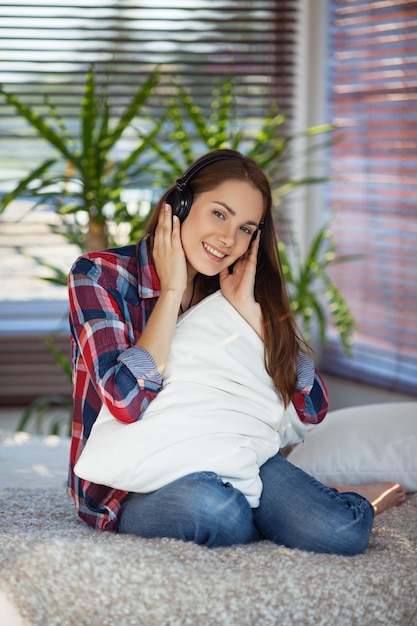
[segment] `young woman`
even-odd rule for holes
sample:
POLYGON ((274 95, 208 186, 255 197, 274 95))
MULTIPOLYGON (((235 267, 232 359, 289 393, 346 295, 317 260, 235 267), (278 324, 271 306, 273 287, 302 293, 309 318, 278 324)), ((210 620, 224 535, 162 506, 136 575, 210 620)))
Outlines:
POLYGON ((289 547, 349 555, 361 552, 367 547, 375 510, 371 502, 377 499, 379 512, 404 500, 403 488, 385 482, 360 488, 328 488, 289 463, 279 451, 260 466, 261 496, 254 507, 232 481, 225 482, 209 466, 203 471, 186 474, 149 493, 131 493, 82 480, 73 471, 103 404, 118 421, 129 423, 140 420, 161 389, 179 314, 190 309, 217 290, 263 341, 265 367, 284 406, 293 408, 301 424, 318 424, 327 412, 326 389, 300 340, 290 310, 273 227, 271 191, 267 178, 254 162, 234 150, 218 150, 200 158, 160 200, 147 227, 147 234, 136 245, 84 255, 75 262, 69 277, 70 319, 73 353, 74 409, 69 486, 79 516, 94 528, 147 537, 172 537, 212 547, 251 542, 264 538, 289 547))

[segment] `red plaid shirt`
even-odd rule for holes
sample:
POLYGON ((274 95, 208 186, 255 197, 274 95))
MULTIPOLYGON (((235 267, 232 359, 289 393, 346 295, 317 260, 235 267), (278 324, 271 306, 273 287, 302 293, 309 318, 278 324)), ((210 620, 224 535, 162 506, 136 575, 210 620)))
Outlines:
MULTIPOLYGON (((73 498, 78 515, 93 528, 115 532, 121 504, 127 493, 80 479, 75 475, 73 470, 101 407, 104 402, 115 417, 126 423, 138 420, 162 386, 162 378, 151 355, 135 345, 141 335, 160 293, 160 284, 150 253, 147 239, 142 239, 136 245, 83 255, 76 260, 69 275, 70 324, 72 345, 73 397, 74 403, 68 489, 73 498)), ((312 386, 310 393, 297 392, 292 400, 302 422, 319 423, 327 413, 327 393, 323 382, 309 361, 303 360, 297 364, 297 374, 304 380, 298 387, 312 386)))

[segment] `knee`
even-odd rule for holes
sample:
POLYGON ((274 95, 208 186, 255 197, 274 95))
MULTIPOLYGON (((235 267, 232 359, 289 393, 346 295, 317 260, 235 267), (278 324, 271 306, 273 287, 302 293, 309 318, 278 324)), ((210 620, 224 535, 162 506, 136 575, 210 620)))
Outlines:
MULTIPOLYGON (((278 524, 273 518, 269 526, 264 525, 259 527, 265 536, 280 545, 312 552, 334 554, 345 556, 353 556, 364 552, 368 545, 373 522, 373 509, 369 502, 363 500, 359 502, 353 501, 351 506, 342 504, 333 503, 333 507, 329 509, 312 511, 311 515, 307 518, 298 511, 297 515, 281 517, 278 524)), ((259 519, 255 512, 255 523, 259 524, 259 519)))
POLYGON ((200 545, 204 545, 208 547, 224 547, 236 544, 248 543, 256 539, 257 533, 253 523, 252 509, 243 494, 229 483, 225 483, 214 473, 208 472, 198 474, 190 478, 187 490, 188 496, 186 500, 182 502, 182 514, 185 521, 182 531, 184 540, 192 541, 200 545))
POLYGON ((313 522, 307 529, 304 525, 297 534, 297 527, 292 528, 296 536, 293 540, 287 536, 283 538, 278 536, 277 542, 290 547, 318 553, 322 553, 333 554, 343 556, 354 556, 363 553, 368 546, 371 529, 371 525, 362 520, 351 519, 342 521, 338 524, 334 523, 325 531, 325 524, 321 524, 317 527, 313 522))
POLYGON ((332 552, 346 556, 354 556, 363 553, 368 546, 373 524, 374 512, 371 504, 365 501, 358 506, 352 519, 338 529, 338 531, 333 533, 333 541, 332 552))
POLYGON ((369 544, 369 540, 372 529, 374 515, 372 506, 365 500, 351 508, 345 509, 342 515, 335 516, 331 521, 325 533, 321 532, 322 544, 317 546, 317 551, 346 556, 354 556, 363 553, 369 544))

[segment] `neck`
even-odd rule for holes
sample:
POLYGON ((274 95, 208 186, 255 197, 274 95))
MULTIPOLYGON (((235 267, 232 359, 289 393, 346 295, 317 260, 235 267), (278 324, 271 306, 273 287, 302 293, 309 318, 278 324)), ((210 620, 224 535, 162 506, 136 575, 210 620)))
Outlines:
POLYGON ((192 279, 191 283, 188 283, 187 287, 184 293, 182 301, 180 305, 180 313, 183 313, 189 309, 193 304, 194 299, 195 295, 197 278, 197 274, 196 273, 192 279))

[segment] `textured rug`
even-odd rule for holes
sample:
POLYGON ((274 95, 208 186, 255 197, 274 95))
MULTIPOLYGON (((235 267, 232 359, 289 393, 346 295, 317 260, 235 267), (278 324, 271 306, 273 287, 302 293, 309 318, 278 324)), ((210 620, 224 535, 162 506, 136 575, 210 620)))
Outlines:
MULTIPOLYGON (((49 454, 62 464, 62 468, 53 467, 43 449, 44 463, 35 464, 39 473, 37 485, 23 486, 20 479, 13 487, 12 463, 9 450, 0 449, 0 625, 61 626, 174 626, 178 625, 201 626, 375 626, 379 625, 417 626, 417 494, 410 495, 406 503, 377 517, 369 548, 363 556, 347 557, 314 554, 282 548, 267 542, 224 549, 211 550, 173 540, 147 540, 92 531, 77 518, 62 481, 65 459, 56 445, 49 454), (2 468, 8 468, 5 482, 2 468)), ((34 455, 32 441, 25 456, 34 455)), ((19 466, 21 478, 25 476, 25 469, 19 466)))

